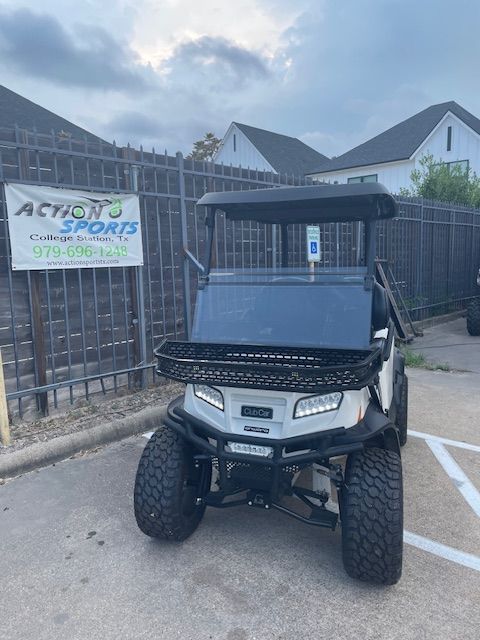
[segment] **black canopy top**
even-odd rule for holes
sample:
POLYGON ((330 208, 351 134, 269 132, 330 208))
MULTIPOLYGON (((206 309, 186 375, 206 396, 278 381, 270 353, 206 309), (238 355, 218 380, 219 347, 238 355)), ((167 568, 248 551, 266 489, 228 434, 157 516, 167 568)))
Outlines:
POLYGON ((291 223, 332 222, 384 219, 396 217, 399 209, 394 198, 384 186, 378 183, 357 183, 353 184, 301 186, 225 192, 211 192, 204 195, 196 204, 224 211, 230 220, 251 220, 263 223, 291 223))

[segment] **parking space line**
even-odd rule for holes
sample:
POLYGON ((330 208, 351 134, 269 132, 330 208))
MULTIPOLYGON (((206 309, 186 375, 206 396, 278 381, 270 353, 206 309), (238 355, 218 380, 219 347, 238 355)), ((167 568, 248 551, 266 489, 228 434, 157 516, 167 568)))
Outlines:
POLYGON ((436 458, 477 516, 480 517, 480 494, 476 488, 450 454, 445 448, 445 446, 441 443, 427 439, 426 443, 429 447, 436 458))
POLYGON ((441 437, 408 429, 408 435, 426 440, 430 440, 435 442, 439 442, 443 444, 448 446, 452 446, 473 451, 480 452, 480 446, 474 445, 469 444, 464 442, 441 437))
POLYGON ((458 550, 443 544, 436 542, 424 537, 405 530, 404 533, 404 541, 405 543, 423 550, 466 567, 473 569, 480 572, 480 557, 464 552, 458 550))

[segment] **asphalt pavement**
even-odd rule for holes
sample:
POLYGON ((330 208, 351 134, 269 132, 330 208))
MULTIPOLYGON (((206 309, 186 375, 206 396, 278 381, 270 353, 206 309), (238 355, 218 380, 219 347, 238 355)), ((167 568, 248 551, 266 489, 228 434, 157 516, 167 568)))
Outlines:
POLYGON ((470 371, 480 374, 480 336, 469 336, 466 327, 466 319, 462 317, 436 326, 424 329, 424 335, 415 339, 409 347, 414 351, 423 354, 428 363, 440 365, 447 364, 450 368, 465 371, 470 371))
POLYGON ((132 494, 136 466, 146 440, 140 435, 9 481, 0 488, 1 640, 100 640, 160 639, 237 640, 306 638, 448 640, 477 640, 480 636, 480 432, 480 398, 477 374, 410 370, 410 438, 404 450, 406 540, 403 577, 396 586, 385 588, 352 581, 343 571, 341 557, 341 534, 308 526, 279 513, 246 507, 228 510, 208 509, 198 532, 182 544, 152 541, 138 531, 133 515, 132 494))

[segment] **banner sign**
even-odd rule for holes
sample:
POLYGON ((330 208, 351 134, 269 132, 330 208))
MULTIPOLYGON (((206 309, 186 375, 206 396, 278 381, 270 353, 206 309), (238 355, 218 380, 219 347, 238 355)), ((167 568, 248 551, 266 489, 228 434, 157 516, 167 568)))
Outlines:
POLYGON ((307 258, 308 262, 320 262, 321 258, 320 249, 320 228, 317 226, 307 226, 307 258))
POLYGON ((13 270, 63 269, 138 266, 143 265, 143 253, 139 199, 137 194, 97 193, 60 188, 17 184, 5 184, 5 189, 13 270))

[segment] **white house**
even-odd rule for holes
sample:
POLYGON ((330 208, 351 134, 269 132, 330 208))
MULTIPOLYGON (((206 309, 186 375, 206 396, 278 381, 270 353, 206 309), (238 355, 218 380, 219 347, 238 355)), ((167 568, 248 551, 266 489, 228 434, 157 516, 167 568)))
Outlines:
POLYGON ((401 188, 408 188, 411 184, 410 176, 413 169, 417 167, 419 159, 426 154, 432 154, 435 160, 452 166, 458 164, 462 167, 469 167, 480 175, 480 120, 453 101, 444 103, 433 105, 340 156, 334 158, 319 165, 315 171, 307 173, 311 178, 332 183, 363 182, 381 182, 392 192, 398 193, 401 188))
POLYGON ((232 121, 214 158, 215 163, 237 166, 280 174, 291 174, 303 176, 329 159, 325 156, 316 151, 298 139, 232 121))

